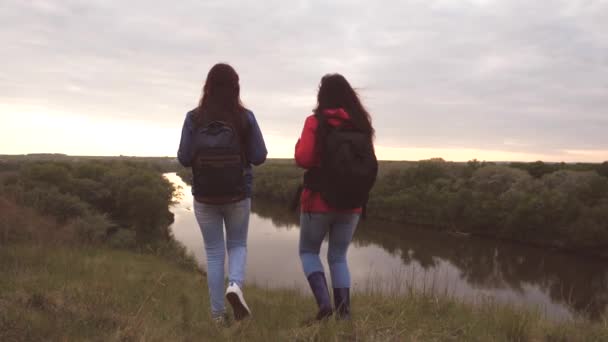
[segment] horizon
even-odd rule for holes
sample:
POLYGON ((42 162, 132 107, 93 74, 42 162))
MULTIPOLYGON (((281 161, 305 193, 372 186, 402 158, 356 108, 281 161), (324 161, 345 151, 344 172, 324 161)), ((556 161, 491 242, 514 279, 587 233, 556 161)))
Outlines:
POLYGON ((601 32, 608 32, 608 1, 560 0, 544 3, 506 0, 416 1, 372 3, 366 2, 319 1, 246 3, 230 1, 208 3, 186 0, 178 5, 149 1, 144 9, 132 3, 39 0, 30 2, 8 0, 0 15, 6 27, 0 33, 4 46, 0 84, 0 154, 56 153, 97 156, 175 156, 185 113, 196 106, 207 72, 217 62, 229 62, 240 75, 242 101, 256 114, 271 158, 291 158, 305 119, 314 109, 319 79, 326 73, 341 72, 357 90, 371 114, 376 133, 376 152, 380 160, 423 160, 439 157, 448 160, 591 162, 598 163, 608 160, 608 95, 608 43, 601 32))
MULTIPOLYGON (((608 160, 596 162, 580 161, 575 161, 567 162, 563 161, 543 160, 526 161, 520 160, 481 160, 474 158, 466 160, 452 160, 444 158, 440 156, 430 157, 432 158, 413 160, 415 159, 378 159, 379 162, 408 162, 415 163, 425 161, 434 161, 441 160, 442 162, 453 163, 465 163, 475 161, 482 163, 495 163, 499 164, 518 163, 528 163, 541 162, 547 164, 559 164, 563 163, 568 164, 597 164, 608 163, 608 160)), ((72 155, 58 152, 54 153, 34 153, 20 154, 0 154, 0 158, 5 157, 42 157, 47 156, 51 157, 55 156, 59 157, 82 158, 159 158, 174 159, 177 163, 178 161, 176 156, 162 155, 72 155)), ((276 160, 293 161, 294 157, 268 157, 267 160, 276 160)))

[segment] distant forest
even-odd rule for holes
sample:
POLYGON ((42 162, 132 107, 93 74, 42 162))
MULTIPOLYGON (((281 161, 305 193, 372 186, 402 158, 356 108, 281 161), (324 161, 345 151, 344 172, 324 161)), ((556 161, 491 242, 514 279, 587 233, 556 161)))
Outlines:
MULTIPOLYGON (((608 257, 608 163, 498 163, 471 161, 463 163, 434 159, 416 162, 396 161, 381 161, 379 176, 368 203, 368 218, 422 226, 440 230, 511 240, 608 257)), ((73 157, 62 155, 38 155, 34 156, 0 156, 0 197, 55 217, 59 221, 77 223, 84 234, 92 239, 106 239, 110 236, 120 236, 134 244, 167 239, 171 215, 168 209, 173 191, 171 184, 159 175, 165 172, 177 172, 186 182, 190 182, 191 170, 180 167, 175 158, 97 157, 73 157)), ((304 171, 296 167, 292 159, 276 159, 254 169, 254 197, 286 205, 292 201, 304 171)))

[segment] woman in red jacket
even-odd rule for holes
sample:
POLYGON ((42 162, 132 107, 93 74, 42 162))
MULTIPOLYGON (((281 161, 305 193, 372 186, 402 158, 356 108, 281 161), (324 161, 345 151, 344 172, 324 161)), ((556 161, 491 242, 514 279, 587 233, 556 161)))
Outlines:
MULTIPOLYGON (((331 316, 333 312, 324 271, 319 255, 321 245, 326 235, 329 235, 329 247, 327 255, 333 288, 335 310, 338 319, 350 319, 350 275, 346 258, 347 250, 359 220, 363 208, 337 209, 328 204, 319 191, 311 190, 305 177, 304 189, 300 199, 301 207, 299 252, 304 272, 320 309, 315 319, 320 320, 331 316)), ((329 128, 346 124, 367 137, 373 155, 373 141, 374 132, 369 114, 361 103, 356 93, 345 78, 338 74, 330 74, 322 78, 317 98, 317 105, 313 114, 306 118, 302 134, 295 147, 295 159, 298 166, 308 169, 307 173, 312 173, 311 170, 318 169, 323 158, 323 133, 329 128)))

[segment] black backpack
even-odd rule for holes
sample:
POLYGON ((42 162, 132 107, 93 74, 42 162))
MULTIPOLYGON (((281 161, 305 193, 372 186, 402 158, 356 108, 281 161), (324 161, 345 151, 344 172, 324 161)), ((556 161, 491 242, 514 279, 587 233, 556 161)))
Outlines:
POLYGON ((192 165, 193 177, 193 188, 196 199, 200 202, 218 204, 234 202, 246 198, 245 162, 244 151, 237 130, 225 121, 213 121, 207 125, 196 128, 193 137, 193 161, 192 165))
POLYGON ((340 125, 334 127, 327 122, 328 118, 323 114, 315 116, 319 123, 317 130, 317 142, 321 154, 320 166, 307 171, 304 177, 304 187, 320 193, 323 200, 332 207, 338 209, 352 209, 361 207, 365 208, 372 188, 377 177, 378 165, 371 138, 369 133, 363 132, 353 127, 348 119, 334 118, 342 121, 340 125))

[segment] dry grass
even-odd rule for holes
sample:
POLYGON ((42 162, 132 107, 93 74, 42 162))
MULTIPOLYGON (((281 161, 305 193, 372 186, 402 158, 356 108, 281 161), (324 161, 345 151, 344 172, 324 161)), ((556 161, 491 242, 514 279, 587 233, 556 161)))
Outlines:
POLYGON ((46 217, 39 214, 33 209, 20 206, 0 196, 0 246, 9 242, 22 241, 28 241, 36 243, 45 242, 50 242, 50 240, 59 240, 68 238, 72 234, 65 231, 64 227, 59 227, 52 218, 46 217))

